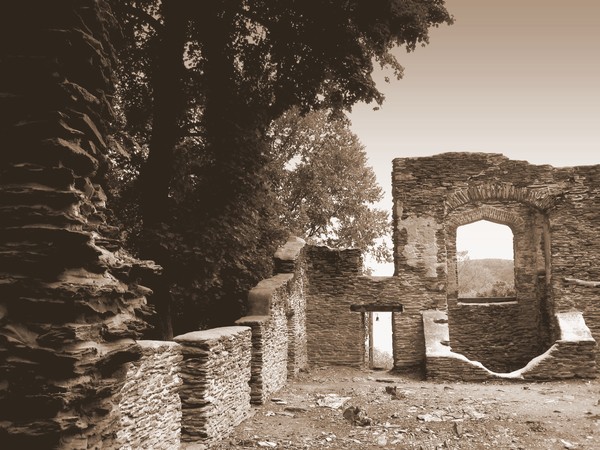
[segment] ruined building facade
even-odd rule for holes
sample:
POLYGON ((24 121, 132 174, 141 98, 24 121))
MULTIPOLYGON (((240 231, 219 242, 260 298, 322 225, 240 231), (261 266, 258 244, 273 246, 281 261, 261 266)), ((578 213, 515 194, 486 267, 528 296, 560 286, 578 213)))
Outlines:
POLYGON ((600 232, 600 165, 560 169, 510 160, 498 154, 444 154, 431 157, 395 159, 393 168, 395 277, 369 277, 362 275, 362 256, 358 251, 305 246, 293 238, 276 256, 276 274, 253 289, 249 297, 249 314, 234 326, 185 334, 170 342, 138 342, 145 325, 147 289, 136 283, 145 273, 160 269, 151 263, 133 259, 120 249, 117 230, 108 226, 104 193, 99 183, 105 164, 114 80, 113 34, 117 28, 106 0, 7 2, 1 18, 0 103, 0 448, 175 448, 182 442, 211 442, 223 436, 248 415, 252 404, 262 403, 307 365, 343 364, 360 367, 368 363, 369 314, 378 311, 392 311, 395 369, 424 368, 428 377, 442 379, 485 379, 499 377, 542 379, 595 376, 600 334, 600 232), (456 228, 482 218, 509 226, 514 232, 516 298, 500 303, 465 303, 458 297, 456 269, 456 228))
POLYGON ((394 366, 398 369, 424 367, 429 377, 483 379, 497 377, 534 378, 595 377, 596 342, 600 337, 600 228, 600 166, 562 168, 532 165, 524 161, 513 161, 499 154, 471 153, 447 153, 430 157, 394 159, 392 176, 394 205, 393 218, 395 277, 368 277, 360 274, 360 255, 354 250, 308 249, 307 333, 310 363, 365 365, 364 345, 369 327, 360 311, 393 311, 393 340, 394 366), (514 236, 515 297, 502 302, 462 302, 458 295, 456 241, 456 228, 479 220, 485 220, 509 226, 514 236), (337 337, 327 341, 325 334, 337 337))

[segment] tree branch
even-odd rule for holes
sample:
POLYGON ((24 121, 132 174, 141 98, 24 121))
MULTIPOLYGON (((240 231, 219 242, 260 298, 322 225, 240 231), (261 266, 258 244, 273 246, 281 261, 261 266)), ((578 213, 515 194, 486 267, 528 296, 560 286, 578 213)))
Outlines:
POLYGON ((125 13, 146 23, 152 26, 155 31, 159 32, 164 30, 164 24, 162 23, 156 18, 144 11, 133 7, 130 5, 126 4, 122 5, 125 13))

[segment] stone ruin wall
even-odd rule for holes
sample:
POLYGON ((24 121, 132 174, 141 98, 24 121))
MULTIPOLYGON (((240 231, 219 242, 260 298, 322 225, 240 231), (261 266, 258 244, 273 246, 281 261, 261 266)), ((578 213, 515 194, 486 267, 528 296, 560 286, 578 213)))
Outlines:
POLYGON ((368 363, 366 352, 367 329, 365 322, 366 314, 350 310, 352 305, 391 305, 404 306, 404 313, 392 312, 392 325, 395 368, 408 370, 421 365, 424 359, 425 352, 421 311, 435 307, 438 299, 424 297, 401 277, 371 277, 362 275, 362 260, 361 251, 354 249, 341 250, 324 247, 309 247, 307 251, 307 277, 308 281, 306 318, 309 361, 311 365, 346 365, 364 368, 368 363))
POLYGON ((175 342, 153 341, 137 341, 142 356, 139 360, 126 364, 126 375, 116 414, 119 419, 117 430, 117 448, 126 449, 150 448, 166 450, 199 443, 210 445, 226 436, 251 413, 251 404, 261 404, 307 366, 304 287, 305 275, 304 240, 292 238, 275 253, 275 270, 280 272, 273 277, 262 281, 249 293, 249 305, 252 316, 243 317, 237 322, 248 326, 233 326, 193 332, 175 337, 175 342))
POLYGON ((240 423, 249 416, 251 407, 250 398, 251 358, 252 348, 250 327, 233 326, 193 332, 176 337, 174 341, 181 345, 182 361, 180 369, 180 375, 183 381, 179 393, 182 405, 182 417, 181 442, 210 444, 226 436, 240 423))
MULTIPOLYGON (((512 161, 502 155, 477 153, 449 153, 423 158, 401 158, 394 160, 393 176, 395 256, 396 274, 421 287, 423 296, 437 295, 437 291, 430 289, 437 283, 446 294, 451 346, 455 351, 500 369, 504 360, 507 369, 516 368, 547 349, 558 337, 552 318, 555 313, 573 310, 582 311, 595 339, 599 339, 598 288, 595 282, 600 280, 598 227, 600 216, 600 166, 556 168, 547 165, 535 166, 523 161, 512 161), (515 235, 515 285, 517 292, 516 305, 465 305, 457 302, 455 249, 456 227, 480 219, 485 219, 509 225, 515 235), (415 231, 424 227, 430 231, 415 231)), ((446 302, 442 301, 437 308, 446 310, 446 302)))
MULTIPOLYGON (((490 369, 499 372, 507 372, 522 367, 534 356, 541 353, 551 345, 548 319, 550 312, 545 310, 546 298, 542 293, 545 282, 545 255, 542 229, 544 220, 541 214, 533 208, 512 202, 487 201, 484 205, 465 204, 448 213, 445 219, 448 272, 448 306, 452 319, 452 343, 454 351, 464 354, 474 360, 481 361, 490 369), (514 266, 516 297, 515 302, 470 304, 458 302, 458 293, 456 263, 456 230, 458 226, 482 219, 509 226, 513 232, 514 244, 514 266), (487 330, 486 336, 480 336, 479 330, 487 330), (480 340, 474 340, 471 336, 478 336, 480 340)), ((474 188, 473 195, 481 195, 474 188)))
POLYGON ((282 271, 270 278, 259 282, 248 294, 248 315, 236 321, 236 325, 247 326, 252 329, 252 403, 262 404, 275 392, 282 388, 286 383, 287 379, 297 375, 299 371, 307 367, 306 318, 306 301, 304 295, 305 276, 304 261, 304 241, 293 237, 275 253, 275 271, 282 271))
POLYGON ((118 407, 120 426, 117 432, 117 442, 119 450, 156 449, 154 450, 179 448, 181 440, 182 408, 179 392, 182 383, 180 375, 182 356, 180 345, 174 342, 162 341, 137 341, 142 353, 141 359, 127 364, 126 381, 121 391, 118 407))

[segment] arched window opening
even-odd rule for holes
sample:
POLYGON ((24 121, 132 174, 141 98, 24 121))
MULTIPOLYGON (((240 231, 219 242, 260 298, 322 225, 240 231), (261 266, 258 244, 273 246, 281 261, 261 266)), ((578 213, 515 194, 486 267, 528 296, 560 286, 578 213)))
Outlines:
POLYGON ((504 300, 513 299, 516 295, 514 279, 514 258, 513 235, 510 227, 483 220, 458 227, 456 236, 458 289, 458 299, 475 299, 480 298, 504 300))

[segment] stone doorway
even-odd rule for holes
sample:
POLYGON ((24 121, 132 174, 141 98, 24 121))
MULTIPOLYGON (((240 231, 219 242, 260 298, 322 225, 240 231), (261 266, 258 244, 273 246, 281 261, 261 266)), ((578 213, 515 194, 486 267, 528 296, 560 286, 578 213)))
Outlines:
POLYGON ((367 304, 363 305, 351 305, 351 311, 361 313, 364 330, 364 365, 371 369, 393 369, 396 352, 394 345, 394 326, 395 320, 394 315, 403 312, 403 306, 398 304, 393 305, 387 304, 367 304))

